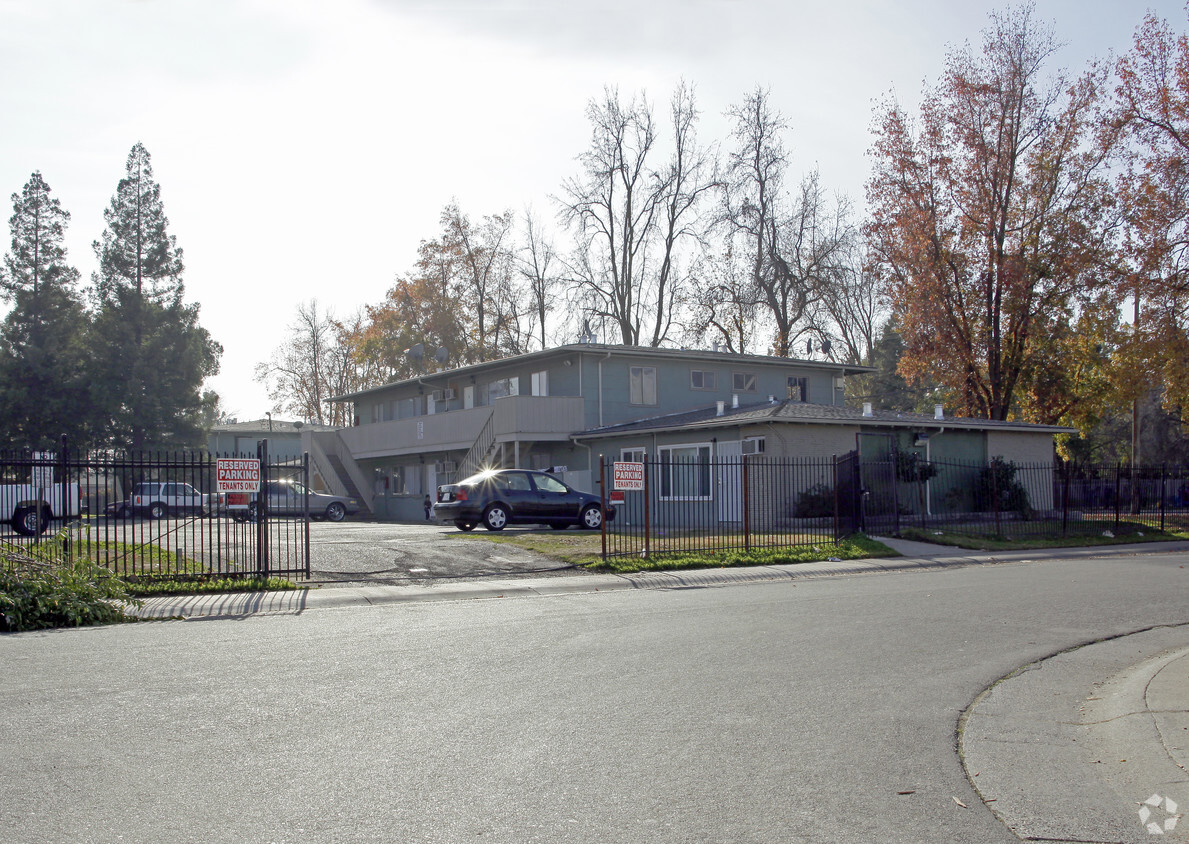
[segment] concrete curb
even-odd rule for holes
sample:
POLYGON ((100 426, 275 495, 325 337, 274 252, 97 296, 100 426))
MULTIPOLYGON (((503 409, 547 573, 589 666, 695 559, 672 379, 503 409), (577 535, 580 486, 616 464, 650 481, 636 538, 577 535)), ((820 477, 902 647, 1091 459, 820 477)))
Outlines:
POLYGON ((1181 826, 1179 814, 1189 803, 1189 776, 1184 769, 1189 725, 1189 624, 1151 629, 1072 649, 1024 666, 986 690, 963 716, 959 748, 970 781, 991 810, 1022 840, 1077 842, 1144 842, 1159 834, 1180 841, 1189 835, 1189 821, 1181 826))
POLYGON ((487 598, 536 597, 638 589, 671 589, 702 588, 873 573, 1032 562, 1050 558, 1095 558, 1189 551, 1189 542, 1180 542, 1014 552, 980 552, 894 539, 878 539, 905 556, 788 565, 637 573, 632 575, 588 574, 535 578, 502 579, 427 585, 326 586, 296 591, 159 597, 147 599, 134 614, 143 619, 243 618, 260 615, 299 614, 309 610, 409 602, 459 601, 487 598))

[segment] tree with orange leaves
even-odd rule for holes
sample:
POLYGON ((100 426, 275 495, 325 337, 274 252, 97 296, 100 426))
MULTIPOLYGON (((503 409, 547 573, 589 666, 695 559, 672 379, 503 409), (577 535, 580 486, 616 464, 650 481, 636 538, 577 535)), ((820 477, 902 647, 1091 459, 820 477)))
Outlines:
POLYGON ((1132 379, 1139 391, 1163 382, 1166 406, 1189 406, 1189 36, 1174 34, 1166 22, 1149 13, 1136 32, 1133 49, 1117 63, 1116 106, 1112 128, 1123 132, 1128 142, 1125 152, 1127 167, 1118 184, 1118 195, 1127 220, 1126 248, 1135 275, 1126 280, 1123 292, 1138 295, 1141 307, 1131 342, 1123 350, 1132 370, 1148 377, 1132 379))
POLYGON ((950 52, 941 82, 925 90, 918 120, 893 101, 876 114, 873 174, 867 186, 871 217, 866 229, 874 264, 882 274, 906 345, 899 371, 911 379, 932 379, 946 388, 959 413, 1002 421, 1019 414, 1041 422, 1068 418, 1070 389, 1057 389, 1064 378, 1067 346, 1082 315, 1094 313, 1098 324, 1116 303, 1105 295, 1110 242, 1106 229, 1110 218, 1104 151, 1094 140, 1102 72, 1092 71, 1070 85, 1060 72, 1049 76, 1044 68, 1057 49, 1051 29, 1036 22, 1031 5, 991 15, 980 55, 968 47, 950 52), (1056 407, 1045 403, 1047 395, 1062 396, 1056 407), (1032 397, 1021 414, 1021 398, 1032 397))

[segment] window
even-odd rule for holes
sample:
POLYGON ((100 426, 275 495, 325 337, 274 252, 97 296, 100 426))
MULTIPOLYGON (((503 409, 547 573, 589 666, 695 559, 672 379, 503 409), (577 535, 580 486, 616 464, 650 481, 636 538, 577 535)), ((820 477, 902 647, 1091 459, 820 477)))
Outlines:
POLYGON ((563 494, 568 492, 568 488, 561 482, 547 475, 543 476, 539 475, 533 478, 535 484, 538 491, 563 494))
POLYGON ((789 400, 800 402, 808 402, 808 378, 791 376, 787 378, 788 390, 787 396, 789 400))
POLYGON ((518 377, 512 377, 510 378, 502 379, 492 382, 488 386, 488 401, 491 402, 501 397, 519 395, 518 377))
POLYGON ((661 447, 658 451, 660 465, 661 499, 677 500, 706 499, 711 498, 710 443, 683 446, 661 447))
POLYGON ((379 403, 371 405, 370 418, 371 423, 377 423, 381 421, 382 417, 382 405, 379 403))
POLYGON ((632 366, 630 370, 630 403, 634 405, 653 405, 657 404, 656 379, 656 367, 632 366))
POLYGON ((531 395, 536 396, 548 396, 548 371, 532 372, 531 395))
POLYGON ((751 454, 761 454, 765 452, 765 437, 749 437, 744 439, 741 444, 742 448, 742 454, 746 455, 751 454))
POLYGON ((712 391, 717 389, 717 384, 716 373, 713 371, 691 370, 690 386, 692 390, 697 390, 712 391))
POLYGON ((757 392, 757 377, 755 373, 743 373, 735 372, 732 377, 733 391, 738 392, 757 392))
POLYGON ((499 489, 506 491, 522 491, 526 492, 531 491, 531 484, 529 478, 526 474, 518 472, 501 473, 496 476, 496 484, 499 489))
POLYGON ((646 449, 642 448, 626 448, 621 450, 621 461, 626 462, 637 462, 641 463, 645 461, 647 454, 646 449))

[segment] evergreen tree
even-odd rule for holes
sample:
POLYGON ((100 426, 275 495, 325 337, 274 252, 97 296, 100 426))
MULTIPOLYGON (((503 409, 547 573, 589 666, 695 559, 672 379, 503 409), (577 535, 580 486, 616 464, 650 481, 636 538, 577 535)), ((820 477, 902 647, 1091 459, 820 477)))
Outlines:
POLYGON ((14 212, 10 219, 11 251, 5 255, 0 276, 0 295, 13 306, 0 326, 0 444, 9 447, 52 448, 63 433, 76 445, 88 441, 93 420, 85 337, 88 321, 77 287, 79 272, 68 264, 63 239, 70 216, 61 206, 38 171, 33 173, 20 194, 12 194, 14 212))
POLYGON ((198 446, 203 438, 203 379, 216 373, 222 349, 198 323, 198 306, 184 304, 182 251, 169 233, 158 184, 153 180, 149 152, 138 142, 128 156, 125 175, 104 215, 107 228, 94 246, 100 268, 93 278, 97 301, 95 332, 103 341, 100 365, 108 438, 111 445, 130 448, 198 446))

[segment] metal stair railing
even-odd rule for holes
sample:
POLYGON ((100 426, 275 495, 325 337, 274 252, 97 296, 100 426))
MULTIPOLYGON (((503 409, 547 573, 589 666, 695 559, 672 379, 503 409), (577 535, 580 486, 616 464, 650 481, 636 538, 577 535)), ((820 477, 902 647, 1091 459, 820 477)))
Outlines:
POLYGON ((493 407, 493 412, 488 418, 470 449, 459 464, 457 475, 459 479, 468 477, 479 469, 490 455, 493 446, 495 442, 494 421, 495 416, 493 407))

